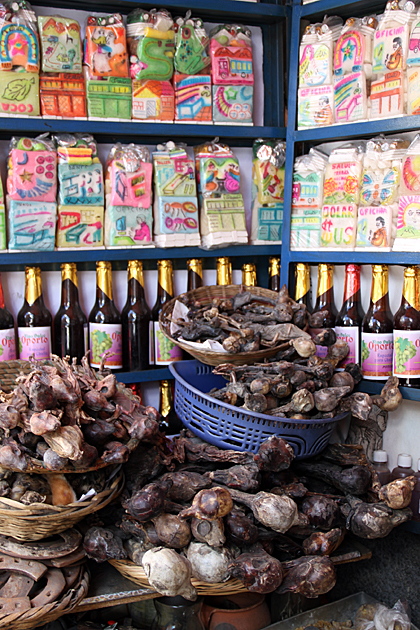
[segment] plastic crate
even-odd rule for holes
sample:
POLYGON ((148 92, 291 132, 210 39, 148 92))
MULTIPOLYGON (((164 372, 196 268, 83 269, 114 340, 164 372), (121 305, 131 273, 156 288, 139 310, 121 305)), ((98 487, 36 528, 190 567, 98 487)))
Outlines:
POLYGON ((207 394, 212 388, 220 388, 226 385, 226 381, 223 377, 212 374, 212 367, 193 360, 172 363, 169 368, 175 379, 175 410, 182 422, 197 436, 218 447, 242 451, 257 452, 260 444, 273 435, 281 436, 293 447, 296 459, 308 458, 322 451, 326 446, 337 422, 347 417, 347 413, 332 418, 300 421, 289 419, 281 420, 272 416, 248 411, 235 406, 222 403, 207 394))

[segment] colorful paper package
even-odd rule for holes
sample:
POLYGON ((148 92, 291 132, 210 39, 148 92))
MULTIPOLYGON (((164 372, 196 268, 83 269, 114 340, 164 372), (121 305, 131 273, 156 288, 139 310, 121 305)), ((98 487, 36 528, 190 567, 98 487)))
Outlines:
POLYGON ((80 248, 84 249, 99 248, 103 248, 104 234, 104 206, 88 206, 60 205, 58 208, 57 245, 57 249, 69 249, 80 248))
POLYGON ((367 117, 367 94, 365 73, 361 71, 334 78, 334 97, 335 119, 336 123, 351 122, 359 120, 365 120, 367 117))
POLYGON ((408 67, 416 66, 420 66, 420 15, 417 15, 412 24, 408 47, 407 62, 408 67))
POLYGON ((197 192, 194 174, 194 161, 183 151, 167 153, 166 155, 159 152, 153 153, 154 178, 155 190, 156 196, 197 197, 197 192))
POLYGON ((137 248, 154 247, 153 240, 153 212, 152 207, 145 209, 141 207, 136 208, 127 206, 112 206, 107 203, 105 215, 105 244, 106 248, 137 248))
POLYGON ((221 45, 213 38, 210 43, 210 51, 213 85, 254 85, 252 46, 245 45, 238 47, 221 45))
POLYGON ((321 247, 338 249, 343 250, 353 250, 355 246, 357 226, 357 205, 349 203, 348 205, 324 205, 322 209, 321 218, 321 222, 320 243, 321 247))
POLYGON ((57 213, 57 207, 56 203, 29 200, 21 201, 8 198, 7 203, 8 248, 11 251, 53 251, 55 244, 55 233, 57 213))
POLYGON ((54 136, 59 164, 74 164, 90 166, 94 163, 99 163, 98 151, 96 142, 92 135, 85 133, 77 133, 71 134, 68 133, 64 134, 58 134, 54 136))
POLYGON ((358 204, 359 198, 359 189, 362 169, 362 165, 361 161, 357 160, 348 161, 344 159, 340 162, 340 156, 333 158, 331 154, 330 160, 326 167, 324 182, 324 204, 331 205, 339 205, 358 204), (338 161, 330 161, 334 159, 338 161))
POLYGON ((46 73, 40 75, 40 97, 41 113, 43 117, 82 118, 87 117, 85 80, 82 74, 74 74, 62 73, 58 74, 46 73))
POLYGON ((200 223, 202 239, 202 246, 207 249, 220 247, 227 244, 238 243, 248 243, 248 236, 245 221, 245 209, 242 194, 223 194, 219 197, 203 197, 202 206, 200 216, 200 223))
POLYGON ((0 71, 9 71, 16 67, 21 67, 25 72, 38 74, 40 70, 40 63, 39 59, 40 55, 38 34, 36 28, 36 24, 10 23, 4 22, 0 29, 0 71))
POLYGON ((398 214, 396 236, 393 247, 393 251, 420 251, 420 195, 400 195, 398 214))
POLYGON ((160 196, 155 198, 154 211, 155 241, 157 246, 164 247, 169 247, 196 246, 200 245, 200 239, 198 217, 198 206, 196 198, 189 196, 182 197, 166 196, 160 196))
POLYGON ((299 88, 298 93, 298 127, 307 127, 330 126, 334 121, 334 89, 332 85, 323 85, 317 87, 299 88))
POLYGON ((132 87, 132 116, 134 119, 164 122, 173 122, 175 117, 175 91, 170 81, 157 81, 149 80, 143 81, 133 80, 132 87))
POLYGON ((301 44, 300 49, 299 72, 299 87, 313 87, 332 83, 331 62, 332 58, 331 41, 328 42, 324 42, 301 44))
POLYGON ((294 173, 293 177, 292 207, 301 207, 318 208, 322 202, 323 192, 323 184, 324 178, 322 173, 310 172, 306 174, 294 173))
POLYGON ((240 172, 238 159, 233 157, 211 157, 200 159, 200 178, 202 193, 210 195, 237 194, 240 189, 240 172))
POLYGON ((370 97, 371 107, 370 118, 391 118, 404 113, 404 75, 401 70, 387 73, 379 79, 371 82, 371 93, 370 97))
POLYGON ((174 82, 175 96, 175 121, 182 122, 209 123, 212 119, 212 99, 211 80, 210 76, 202 75, 191 76, 183 74, 175 73, 173 78, 174 82))
POLYGON ((39 75, 34 73, 22 72, 18 73, 11 71, 0 72, 0 115, 12 115, 21 117, 26 116, 39 116, 40 112, 40 108, 39 104, 40 94, 39 75))
POLYGON ((169 81, 172 77, 174 66, 173 60, 175 49, 175 40, 174 23, 170 13, 164 9, 146 11, 142 9, 136 9, 127 16, 127 42, 130 59, 130 75, 132 79, 141 80, 169 81))
POLYGON ((213 97, 213 122, 220 124, 242 124, 253 125, 253 96, 254 88, 251 86, 220 86, 212 85, 213 97))
POLYGON ((209 39, 205 30, 204 25, 202 20, 198 18, 192 18, 187 14, 187 18, 177 18, 175 25, 176 32, 175 41, 174 67, 176 72, 190 76, 196 75, 206 69, 210 64, 210 59, 206 51, 209 43, 209 39))
POLYGON ((153 165, 150 160, 150 153, 146 147, 132 144, 128 145, 122 145, 118 143, 113 148, 107 161, 106 174, 106 186, 110 206, 128 206, 146 209, 150 207, 152 203, 151 194, 153 165))
POLYGON ((386 11, 384 16, 374 34, 373 73, 384 73, 399 70, 404 70, 406 66, 408 46, 409 29, 409 22, 410 18, 409 14, 403 11, 386 11), (397 14, 402 17, 397 20, 397 14))
POLYGON ((290 245, 292 250, 318 249, 320 245, 321 215, 321 210, 318 208, 292 208, 291 215, 291 222, 290 245))
POLYGON ((23 201, 27 200, 32 201, 55 202, 57 190, 57 177, 56 173, 57 163, 57 156, 54 151, 13 148, 10 152, 9 161, 10 165, 7 182, 7 189, 10 199, 23 201))
POLYGON ((80 74, 82 71, 82 49, 80 24, 74 19, 58 16, 38 16, 38 22, 40 37, 42 56, 42 71, 54 73, 76 73, 80 74))
POLYGON ((4 200, 3 186, 0 177, 0 250, 4 250, 7 248, 6 231, 6 216, 4 200))
POLYGON ((402 171, 402 178, 400 186, 400 195, 420 195, 420 155, 410 154, 403 160, 402 171))
POLYGON ((60 205, 83 205, 104 206, 104 188, 102 164, 98 163, 94 163, 90 165, 62 163, 58 164, 59 194, 58 200, 60 205))
POLYGON ((407 94, 407 114, 412 115, 420 115, 420 68, 417 67, 407 69, 407 79, 408 83, 407 94))
POLYGON ((131 120, 132 100, 132 84, 131 79, 118 77, 107 77, 101 80, 86 80, 87 109, 89 118, 97 118, 131 120))
POLYGON ((356 249, 361 248, 379 249, 383 251, 390 251, 392 242, 393 206, 369 206, 367 207, 359 207, 358 211, 357 232, 356 249))
POLYGON ((128 58, 126 40, 126 34, 122 16, 118 14, 101 17, 89 16, 86 31, 86 40, 84 62, 88 69, 90 78, 117 77, 123 78, 128 77, 128 58))
POLYGON ((397 199, 401 173, 401 169, 396 165, 383 168, 379 165, 376 167, 364 167, 360 188, 360 198, 359 203, 363 206, 385 206, 393 203, 397 199))

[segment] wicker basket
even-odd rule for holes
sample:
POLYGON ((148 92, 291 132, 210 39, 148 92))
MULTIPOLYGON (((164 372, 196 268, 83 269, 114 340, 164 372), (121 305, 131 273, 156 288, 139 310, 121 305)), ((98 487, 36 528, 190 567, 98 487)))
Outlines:
POLYGON ((78 502, 64 506, 55 506, 39 503, 26 506, 19 502, 4 497, 0 497, 0 530, 2 535, 9 536, 20 541, 34 541, 43 539, 63 531, 74 526, 85 517, 103 508, 120 495, 124 485, 124 475, 121 470, 108 484, 106 488, 91 499, 82 502, 78 502))
POLYGON ((76 607, 87 594, 89 585, 89 576, 87 570, 84 568, 78 583, 62 595, 59 600, 41 607, 33 608, 24 612, 0 616, 0 630, 31 630, 36 627, 46 624, 55 620, 66 614, 70 613, 72 609, 76 607))
MULTIPOLYGON (((199 595, 213 596, 237 594, 237 593, 248 592, 241 582, 236 579, 230 579, 225 582, 212 584, 200 581, 193 578, 191 581, 193 586, 195 587, 199 595)), ((149 583, 145 573, 143 567, 135 564, 129 560, 109 560, 110 563, 120 572, 122 576, 128 579, 139 586, 146 588, 152 588, 149 583)))
MULTIPOLYGON (((234 354, 217 352, 209 350, 200 350, 182 341, 174 339, 170 332, 170 319, 177 297, 164 305, 159 317, 160 328, 166 337, 185 351, 201 362, 209 365, 216 366, 227 362, 236 365, 241 365, 261 362, 266 358, 274 357, 280 350, 289 348, 289 343, 282 342, 273 347, 267 348, 252 352, 247 352, 234 354)), ((210 306, 214 298, 228 299, 234 297, 241 289, 240 285, 220 286, 219 285, 202 287, 184 294, 204 306, 210 306)), ((277 299, 278 293, 259 287, 252 287, 252 294, 271 299, 277 299)))

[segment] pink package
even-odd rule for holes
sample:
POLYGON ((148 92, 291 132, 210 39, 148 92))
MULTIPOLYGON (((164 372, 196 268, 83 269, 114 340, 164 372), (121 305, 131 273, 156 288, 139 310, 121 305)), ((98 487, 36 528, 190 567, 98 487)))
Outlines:
POLYGON ((10 155, 10 163, 9 173, 7 181, 7 190, 11 199, 16 200, 51 202, 56 202, 57 184, 57 157, 55 152, 49 151, 28 151, 16 148, 11 150, 10 155))
POLYGON ((247 45, 235 46, 225 46, 220 44, 216 39, 212 39, 210 45, 210 53, 213 84, 218 85, 254 85, 252 46, 247 45))
POLYGON ((111 205, 116 206, 120 206, 141 207, 147 210, 151 205, 151 188, 153 167, 151 163, 141 162, 139 169, 134 172, 129 172, 120 168, 118 162, 114 160, 111 166, 111 205))

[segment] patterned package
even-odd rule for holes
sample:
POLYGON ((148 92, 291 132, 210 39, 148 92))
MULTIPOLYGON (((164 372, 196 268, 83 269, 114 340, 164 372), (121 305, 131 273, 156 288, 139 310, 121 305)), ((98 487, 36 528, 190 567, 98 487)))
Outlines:
POLYGON ((27 200, 23 201, 12 199, 8 195, 7 205, 8 247, 10 251, 53 251, 55 243, 55 234, 57 211, 57 204, 48 202, 27 200))
POLYGON ((363 143, 349 143, 335 149, 331 152, 325 172, 324 183, 324 205, 341 205, 358 204, 359 198, 359 189, 361 177, 363 154, 365 148, 363 143))
POLYGON ((291 215, 291 222, 290 245, 291 250, 295 250, 318 249, 320 245, 321 213, 321 209, 311 208, 292 208, 291 215))
POLYGON ((408 85, 407 90, 407 114, 412 115, 420 115, 420 67, 415 67, 413 68, 408 68, 407 73, 407 81, 408 85))
POLYGON ((192 76, 200 73, 210 66, 210 58, 207 54, 206 50, 209 44, 209 40, 202 20, 198 18, 191 18, 191 13, 189 10, 185 18, 176 18, 175 27, 176 34, 175 39, 175 47, 174 64, 176 73, 192 76))
POLYGON ((333 41, 337 39, 341 29, 342 23, 342 19, 334 16, 325 19, 323 23, 312 24, 307 27, 301 39, 299 57, 299 87, 315 87, 323 85, 331 85, 332 81, 332 69, 333 41))
POLYGON ((3 4, 0 16, 0 71, 9 71, 14 69, 19 72, 36 73, 38 74, 40 69, 40 54, 38 28, 35 13, 27 0, 17 0, 15 1, 8 1, 3 4))
POLYGON ((331 84, 314 87, 306 87, 298 89, 298 128, 307 127, 330 126, 334 121, 334 88, 331 84))
POLYGON ((174 80, 175 100, 175 120, 179 122, 193 122, 197 124, 206 124, 212 120, 211 77, 207 75, 186 75, 175 72, 173 79, 174 80))
POLYGON ((294 165, 292 199, 292 208, 313 208, 318 209, 322 206, 323 198, 324 173, 328 161, 328 157, 318 149, 311 148, 309 154, 296 158, 294 165))
POLYGON ((60 205, 104 206, 104 199, 103 169, 97 154, 97 146, 93 137, 88 134, 59 134, 54 138, 57 146, 59 191, 58 201, 60 205))
POLYGON ((410 34, 408 49, 407 62, 407 67, 420 66, 420 11, 419 11, 413 21, 410 34))
POLYGON ((212 81, 214 85, 254 85, 252 45, 251 31, 245 27, 237 25, 220 25, 211 31, 210 52, 211 61, 212 81))
POLYGON ((170 81, 164 81, 144 80, 146 81, 133 80, 132 89, 132 118, 141 120, 165 122, 173 122, 175 115, 175 96, 174 89, 170 81))
POLYGON ((7 188, 8 197, 13 200, 28 201, 55 202, 57 190, 57 156, 54 143, 48 139, 48 133, 33 139, 25 137, 19 138, 13 137, 10 144, 8 165, 7 188))
POLYGON ((93 79, 105 77, 128 77, 128 58, 126 40, 126 34, 122 16, 118 14, 101 17, 89 16, 87 24, 84 63, 88 67, 89 78, 93 79))
POLYGON ((74 19, 58 16, 38 16, 38 22, 42 54, 42 71, 54 73, 82 73, 82 49, 80 24, 74 19))
POLYGON ((283 222, 284 186, 285 172, 284 168, 285 156, 285 142, 278 140, 256 140, 253 146, 252 215, 250 240, 252 244, 272 244, 281 243, 283 222))
POLYGON ((6 233, 6 216, 4 200, 3 186, 0 177, 0 250, 4 250, 7 248, 6 233))
POLYGON ((85 118, 87 114, 86 101, 86 93, 85 82, 83 74, 57 73, 44 73, 40 75, 39 84, 41 111, 42 117, 53 118, 85 118))
POLYGON ((39 116, 40 112, 40 107, 39 103, 40 97, 40 82, 38 74, 25 72, 4 71, 0 73, 0 113, 4 115, 24 117, 29 116, 39 116))
POLYGON ((132 82, 130 78, 116 77, 107 77, 91 79, 87 78, 86 84, 87 111, 89 119, 131 120, 132 102, 132 82))
POLYGON ((72 249, 76 248, 80 249, 103 248, 104 232, 104 206, 82 206, 68 205, 68 206, 58 206, 57 249, 72 249))
POLYGON ((365 120, 367 117, 367 94, 366 77, 364 71, 359 71, 334 78, 334 98, 335 120, 338 123, 354 122, 360 120, 365 120))
POLYGON ((320 245, 324 248, 330 248, 347 251, 354 249, 356 241, 357 221, 357 205, 350 203, 346 205, 336 204, 338 205, 324 205, 322 209, 321 220, 320 245))
POLYGON ((106 175, 106 192, 109 197, 109 205, 116 206, 123 206, 140 207, 146 209, 151 206, 152 166, 148 149, 144 146, 131 144, 129 145, 122 145, 118 143, 113 147, 107 160, 106 175))
POLYGON ((399 191, 400 195, 420 195, 420 134, 417 134, 408 148, 402 163, 402 176, 399 191))
POLYGON ((174 68, 175 39, 174 22, 169 12, 164 9, 146 11, 141 9, 136 9, 127 16, 127 42, 130 59, 130 78, 137 80, 170 81, 172 77, 174 68))
POLYGON ((393 247, 393 251, 409 251, 416 252, 420 251, 420 195, 400 195, 398 214, 396 236, 393 247))
POLYGON ((363 163, 363 170, 360 188, 360 196, 359 205, 364 206, 388 206, 394 204, 398 204, 398 197, 401 178, 401 166, 402 160, 408 147, 408 141, 400 138, 386 138, 382 136, 374 139, 367 142, 363 163))
POLYGON ((370 79, 372 72, 373 35, 378 23, 376 17, 373 15, 361 18, 349 18, 344 25, 334 48, 334 74, 337 76, 343 76, 347 74, 357 73, 363 70, 366 76, 370 79))
POLYGON ((398 70, 391 72, 387 73, 371 83, 371 87, 370 102, 371 106, 370 111, 370 118, 390 118, 404 114, 404 71, 398 70))
POLYGON ((387 251, 391 250, 393 226, 393 206, 360 206, 358 210, 357 231, 356 249, 365 249, 387 251))
POLYGON ((211 142, 206 142, 198 146, 194 147, 195 171, 197 186, 197 191, 199 196, 202 194, 200 176, 200 160, 209 157, 228 157, 233 156, 233 152, 228 145, 221 142, 216 138, 211 142))
POLYGON ((381 18, 374 34, 373 73, 377 74, 406 69, 408 47, 408 41, 410 30, 410 23, 413 17, 410 12, 403 10, 388 8, 388 6, 381 18))
POLYGON ((141 207, 121 206, 117 206, 107 205, 105 216, 105 245, 107 249, 122 249, 140 247, 154 247, 153 242, 153 212, 152 207, 145 209, 141 207))
POLYGON ((231 125, 236 124, 253 125, 253 100, 254 88, 251 86, 222 86, 212 85, 213 101, 213 122, 217 124, 231 125))

